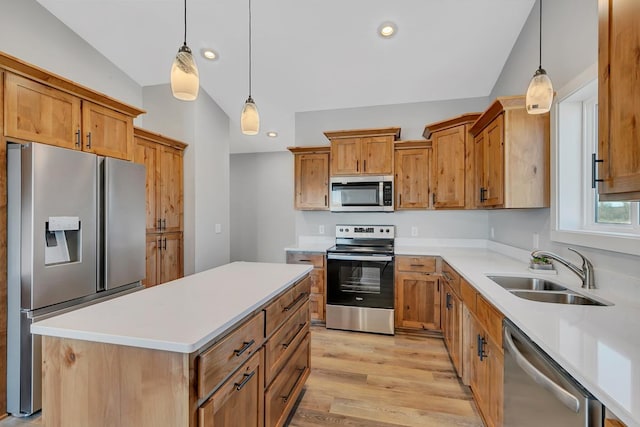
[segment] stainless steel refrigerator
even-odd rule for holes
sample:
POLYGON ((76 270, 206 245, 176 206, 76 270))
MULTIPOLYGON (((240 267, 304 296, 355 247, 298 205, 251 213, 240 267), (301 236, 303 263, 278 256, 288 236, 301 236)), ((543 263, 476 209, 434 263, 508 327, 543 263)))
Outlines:
POLYGON ((142 165, 83 152, 36 143, 23 144, 8 144, 7 155, 8 215, 8 295, 7 406, 9 412, 17 416, 26 416, 41 409, 41 338, 30 334, 30 326, 33 322, 140 289, 145 273, 145 169, 142 165))

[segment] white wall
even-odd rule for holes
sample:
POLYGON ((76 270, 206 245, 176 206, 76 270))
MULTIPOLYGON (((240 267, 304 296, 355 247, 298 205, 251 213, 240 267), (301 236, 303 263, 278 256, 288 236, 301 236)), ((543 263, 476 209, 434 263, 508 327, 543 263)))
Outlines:
POLYGON ((142 106, 142 90, 140 86, 90 45, 82 39, 34 0, 0 0, 0 50, 18 58, 125 102, 140 107, 142 106))
POLYGON ((184 267, 185 275, 200 271, 229 262, 230 225, 229 220, 229 152, 228 117, 204 91, 200 91, 198 98, 195 102, 185 102, 173 98, 169 84, 143 87, 144 107, 148 112, 143 121, 143 127, 190 144, 184 152, 184 267), (216 235, 214 224, 221 224, 222 233, 216 235))
MULTIPOLYGON (((555 90, 561 88, 592 64, 597 62, 597 37, 598 31, 597 0, 565 0, 561 1, 545 1, 543 5, 543 65, 553 82, 555 90)), ((575 260, 576 256, 567 251, 567 245, 551 241, 550 232, 551 228, 550 209, 536 209, 534 210, 497 210, 489 212, 489 229, 494 228, 496 241, 529 250, 533 247, 533 233, 539 234, 539 247, 554 251, 575 260)), ((536 3, 493 90, 491 97, 525 93, 530 79, 538 65, 538 43, 539 7, 536 3)), ((580 248, 592 261, 595 267, 597 280, 602 288, 610 286, 608 278, 612 272, 636 278, 640 277, 640 257, 589 248, 580 248)))

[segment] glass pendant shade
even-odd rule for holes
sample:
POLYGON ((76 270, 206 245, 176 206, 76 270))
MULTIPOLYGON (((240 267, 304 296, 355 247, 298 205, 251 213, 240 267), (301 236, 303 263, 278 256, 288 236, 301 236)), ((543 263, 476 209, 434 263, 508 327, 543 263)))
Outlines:
POLYGON ((256 135, 259 131, 259 126, 260 122, 258 110, 255 104, 253 99, 249 96, 244 105, 241 116, 241 130, 243 134, 248 135, 256 135))
POLYGON ((529 114, 541 114, 549 112, 550 110, 554 95, 552 83, 545 70, 540 67, 535 73, 529 85, 526 95, 526 109, 529 114))
POLYGON ((172 65, 171 72, 171 88, 174 97, 181 100, 191 101, 196 99, 199 91, 199 75, 196 63, 194 59, 191 51, 185 43, 179 50, 172 65))

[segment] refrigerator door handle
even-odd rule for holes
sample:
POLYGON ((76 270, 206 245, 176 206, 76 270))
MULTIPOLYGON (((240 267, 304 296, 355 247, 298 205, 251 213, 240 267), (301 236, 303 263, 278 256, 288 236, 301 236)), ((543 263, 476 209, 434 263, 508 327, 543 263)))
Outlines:
POLYGON ((517 365, 538 384, 548 391, 565 406, 576 413, 580 411, 580 401, 573 395, 542 373, 520 353, 513 342, 510 331, 507 327, 503 327, 503 340, 505 349, 509 351, 513 356, 517 365))

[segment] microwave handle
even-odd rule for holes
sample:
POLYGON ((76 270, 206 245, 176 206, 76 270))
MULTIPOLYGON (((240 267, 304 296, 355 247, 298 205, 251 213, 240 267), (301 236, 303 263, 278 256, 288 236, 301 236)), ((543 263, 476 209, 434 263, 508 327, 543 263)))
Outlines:
POLYGON ((380 181, 382 182, 379 182, 379 191, 378 198, 379 204, 380 206, 384 206, 384 181, 380 181))

